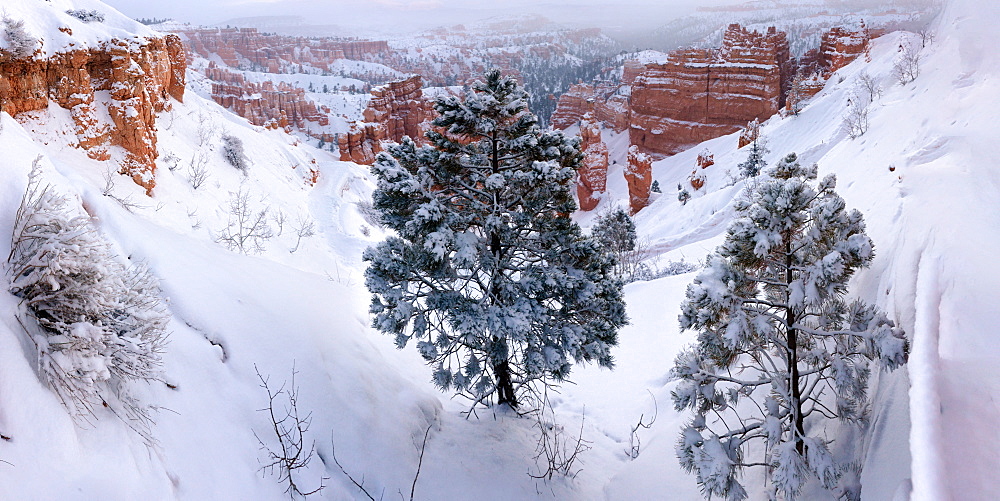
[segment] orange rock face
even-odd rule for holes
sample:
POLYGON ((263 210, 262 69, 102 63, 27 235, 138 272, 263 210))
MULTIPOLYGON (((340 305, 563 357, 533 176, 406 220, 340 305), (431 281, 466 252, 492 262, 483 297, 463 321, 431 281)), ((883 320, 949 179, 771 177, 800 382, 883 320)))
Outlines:
POLYGON ((311 125, 318 127, 329 125, 329 110, 318 107, 311 101, 307 99, 305 90, 280 81, 277 85, 270 81, 259 83, 247 82, 242 74, 232 72, 211 63, 205 70, 205 75, 212 80, 212 97, 216 102, 243 117, 255 125, 266 125, 270 123, 284 127, 293 126, 307 133, 311 131, 311 125))
POLYGON ((823 35, 819 51, 820 63, 826 73, 832 73, 844 67, 865 52, 871 37, 863 26, 860 31, 854 31, 840 27, 834 27, 823 35))
POLYGON ((427 122, 434 116, 433 103, 423 97, 422 89, 423 85, 422 78, 418 75, 414 75, 406 79, 386 84, 372 89, 371 93, 372 97, 367 109, 363 113, 365 122, 381 124, 385 127, 387 139, 399 142, 404 136, 408 136, 417 141, 421 141, 427 129, 427 122))
POLYGON ((623 132, 628 128, 630 111, 627 96, 623 95, 618 92, 621 86, 597 84, 593 85, 581 84, 572 85, 568 91, 560 95, 556 109, 551 118, 553 128, 564 129, 576 124, 588 113, 592 114, 594 120, 611 128, 617 132, 623 132))
POLYGON ((710 166, 714 165, 714 155, 706 147, 698 156, 696 162, 698 166, 702 169, 704 169, 710 166))
POLYGON ((120 169, 150 194, 155 184, 156 133, 154 117, 168 105, 168 97, 183 99, 186 60, 178 49, 180 42, 174 34, 163 37, 138 40, 110 40, 97 47, 58 53, 45 60, 30 59, 0 61, 0 101, 10 115, 46 108, 50 100, 62 107, 70 110, 75 123, 78 143, 93 158, 104 160, 110 158, 105 146, 109 144, 119 146, 126 150, 126 157, 120 169), (100 126, 95 107, 105 104, 112 123, 110 127, 100 126), (99 104, 95 102, 95 91, 109 91, 111 101, 99 104))
POLYGON ((353 124, 348 134, 341 134, 338 141, 342 160, 363 164, 373 164, 376 154, 382 150, 381 141, 388 140, 397 142, 407 135, 419 143, 424 141, 424 134, 430 127, 429 123, 435 115, 432 102, 424 98, 422 92, 422 79, 418 74, 403 80, 394 82, 372 89, 372 96, 367 109, 363 112, 364 122, 353 124))
POLYGON ((580 209, 586 211, 593 210, 599 204, 601 194, 606 191, 608 163, 608 150, 601 138, 601 131, 599 125, 593 122, 593 115, 585 115, 581 124, 581 149, 584 155, 582 163, 578 171, 577 188, 580 209))
POLYGON ((652 158, 648 155, 639 151, 637 146, 633 145, 629 147, 628 156, 628 165, 624 172, 628 187, 630 200, 630 207, 632 216, 649 204, 650 192, 652 181, 652 173, 651 168, 652 162, 652 158))
POLYGON ((385 128, 380 124, 358 124, 354 123, 346 134, 340 134, 338 144, 341 155, 340 159, 366 165, 374 163, 377 153, 382 151, 381 142, 386 139, 385 128))
POLYGON ((790 84, 789 48, 785 34, 772 28, 763 34, 749 31, 735 24, 730 26, 724 35, 722 47, 718 50, 688 49, 672 51, 664 64, 647 64, 646 69, 636 76, 632 86, 630 140, 643 151, 669 155, 693 144, 736 131, 751 118, 765 119, 777 112, 784 103, 784 94, 790 84))
POLYGON ((789 101, 786 105, 786 109, 792 111, 796 105, 820 92, 825 86, 826 82, 834 72, 845 66, 866 52, 869 48, 873 35, 862 22, 862 28, 856 31, 840 27, 834 27, 825 33, 822 38, 820 48, 812 50, 801 58, 798 75, 793 84, 794 88, 789 97, 789 101))

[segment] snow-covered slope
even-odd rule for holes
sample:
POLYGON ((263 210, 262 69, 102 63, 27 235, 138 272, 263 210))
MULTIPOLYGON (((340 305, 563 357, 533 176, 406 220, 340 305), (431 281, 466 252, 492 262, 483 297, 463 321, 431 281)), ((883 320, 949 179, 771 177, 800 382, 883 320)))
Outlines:
MULTIPOLYGON (((61 192, 78 197, 123 258, 147 262, 169 296, 172 334, 165 356, 166 385, 150 385, 141 396, 158 406, 155 447, 149 448, 119 420, 105 413, 89 425, 75 423, 34 373, 34 349, 16 320, 17 298, 0 293, 0 436, 0 484, 9 499, 283 499, 283 485, 259 469, 266 460, 254 433, 273 446, 257 371, 279 385, 296 370, 300 408, 314 417, 307 439, 316 442, 318 457, 297 476, 306 489, 327 477, 320 499, 365 498, 333 461, 333 446, 340 464, 376 496, 405 496, 412 484, 425 431, 431 426, 414 499, 699 499, 695 479, 679 470, 673 446, 685 416, 671 410, 668 372, 676 352, 694 336, 677 332, 678 305, 693 273, 630 284, 625 291, 632 324, 622 331, 615 372, 586 366, 573 370, 574 384, 549 397, 566 431, 581 430, 591 449, 582 454, 576 477, 535 480, 533 420, 487 410, 466 420, 464 404, 432 389, 428 371, 414 350, 396 351, 390 339, 369 329, 361 252, 385 234, 366 220, 357 203, 367 200, 373 185, 365 168, 340 161, 283 133, 256 128, 191 91, 158 118, 159 169, 154 199, 122 175, 106 190, 107 166, 69 145, 70 117, 57 107, 18 120, 0 113, 0 236, 9 235, 33 159, 41 154, 44 179, 61 192), (252 210, 270 209, 272 229, 279 232, 260 256, 241 256, 213 242, 228 220, 227 203, 236 192, 248 193, 252 210), (246 176, 228 165, 221 154, 221 133, 241 137, 252 163, 246 176), (192 166, 202 163, 209 177, 197 190, 191 185, 192 166), (294 228, 313 221, 317 235, 299 239, 294 228), (639 456, 633 461, 625 455, 639 437, 639 456), (630 430, 656 413, 651 429, 630 430), (319 171, 319 183, 309 186, 309 169, 319 171)), ((891 75, 900 44, 920 41, 900 32, 876 39, 871 62, 859 60, 840 71, 797 117, 771 119, 762 128, 774 160, 790 151, 838 176, 838 192, 865 215, 877 255, 873 266, 857 275, 852 290, 896 318, 912 340, 911 362, 904 369, 875 378, 872 427, 860 444, 864 453, 863 499, 986 500, 999 490, 996 423, 1000 423, 1000 349, 994 330, 1000 322, 1000 270, 989 251, 1000 242, 1000 160, 994 123, 1000 109, 1000 55, 990 47, 1000 15, 993 3, 951 0, 935 28, 936 40, 922 51, 921 76, 902 86, 891 75), (868 133, 852 141, 839 127, 847 99, 862 71, 877 77, 885 91, 872 106, 868 133)), ((700 260, 720 242, 743 182, 730 183, 725 173, 745 158, 734 135, 713 140, 653 165, 664 194, 636 217, 637 228, 661 263, 700 260), (706 187, 682 207, 672 189, 687 179, 704 147, 716 154, 706 187)), ((620 158, 614 157, 605 206, 627 203, 620 158)), ((45 29, 33 0, 4 5, 9 16, 26 15, 31 33, 45 29)), ((114 10, 95 1, 52 0, 58 9, 97 9, 114 18, 114 10)), ((0 256, 8 252, 8 238, 0 238, 0 256)), ((622 137, 615 137, 611 150, 622 150, 622 137)), ((115 24, 113 29, 145 29, 115 24)))
MULTIPOLYGON (((818 162, 821 174, 836 173, 839 191, 849 204, 863 211, 878 254, 872 267, 858 274, 853 289, 858 296, 878 303, 903 325, 912 341, 912 354, 906 370, 877 378, 871 433, 861 444, 867 451, 863 479, 865 499, 991 499, 1000 483, 990 471, 1000 464, 1000 457, 991 445, 997 438, 1000 351, 994 326, 1000 322, 1000 309, 995 305, 1000 283, 1000 270, 989 251, 1000 239, 1000 225, 995 118, 1000 110, 1000 57, 987 43, 1000 20, 1000 12, 994 4, 959 0, 950 2, 934 27, 935 41, 921 51, 921 75, 911 84, 899 85, 891 71, 901 43, 921 44, 915 34, 895 33, 875 40, 871 63, 859 60, 839 72, 798 117, 770 119, 761 130, 768 140, 771 163, 788 152, 798 152, 804 162, 818 162), (870 130, 853 141, 839 128, 848 99, 862 71, 876 77, 885 92, 872 106, 870 130)), ((732 197, 741 190, 742 181, 730 187, 726 172, 746 158, 734 135, 713 140, 654 165, 654 176, 665 187, 663 196, 636 217, 639 234, 650 237, 650 247, 664 259, 699 258, 717 246, 731 216, 732 197), (699 152, 706 147, 714 153, 717 164, 707 169, 708 186, 684 207, 676 201, 674 186, 685 182, 699 152)), ((679 472, 663 477, 667 471, 675 470, 672 445, 677 429, 659 425, 650 442, 650 455, 623 469, 608 487, 618 498, 656 493, 667 497, 686 476, 679 472)), ((675 278, 641 285, 647 295, 680 298, 675 278)), ((660 334, 677 340, 675 316, 666 314, 660 334)), ((668 402, 670 385, 650 384, 659 402, 668 402)), ((660 358, 664 374, 673 354, 668 351, 660 358)), ((637 285, 627 295, 633 312, 637 285)), ((636 324, 659 316, 647 311, 636 324)), ((694 340, 689 333, 678 338, 694 340)))

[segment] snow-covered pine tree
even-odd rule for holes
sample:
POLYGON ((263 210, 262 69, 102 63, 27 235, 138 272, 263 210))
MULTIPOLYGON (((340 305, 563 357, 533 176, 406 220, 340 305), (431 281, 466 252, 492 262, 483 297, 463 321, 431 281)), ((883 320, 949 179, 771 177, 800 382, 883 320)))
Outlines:
POLYGON ((908 347, 904 334, 877 307, 858 301, 846 302, 847 284, 855 270, 868 265, 874 254, 860 212, 846 210, 844 201, 834 192, 835 178, 831 175, 813 187, 817 166, 801 167, 792 153, 777 164, 737 202, 737 218, 729 228, 724 243, 708 258, 706 267, 688 288, 679 321, 683 329, 698 330, 698 342, 678 355, 672 374, 681 381, 672 395, 676 410, 692 409, 695 417, 683 430, 676 449, 683 469, 695 473, 705 495, 734 500, 746 499, 747 492, 737 479, 747 466, 765 466, 773 498, 795 499, 810 477, 829 490, 835 487, 843 469, 834 460, 824 434, 824 421, 837 418, 852 425, 865 422, 867 407, 867 386, 872 360, 879 368, 892 370, 906 363, 908 347))
POLYGON ((637 251, 637 237, 635 225, 630 215, 620 207, 599 215, 592 230, 592 234, 606 251, 614 257, 616 262, 614 268, 615 275, 626 283, 634 280, 642 265, 640 261, 641 257, 637 251))
POLYGON ((766 139, 759 135, 754 137, 750 145, 750 149, 746 160, 738 165, 739 172, 742 177, 748 178, 757 176, 767 164, 764 157, 770 152, 768 148, 766 139))
POLYGON ((395 336, 400 349, 413 338, 419 351, 434 369, 433 381, 444 390, 452 389, 479 404, 493 401, 516 408, 537 384, 565 381, 574 362, 592 361, 610 368, 613 364, 610 349, 617 344, 617 330, 627 323, 620 282, 613 277, 613 261, 594 239, 585 236, 569 216, 576 208, 570 189, 581 157, 578 140, 565 138, 560 132, 539 130, 535 116, 526 110, 527 94, 513 79, 491 69, 463 100, 441 97, 434 106, 439 116, 432 123, 439 129, 426 133, 433 146, 418 147, 409 137, 380 154, 372 169, 379 182, 373 201, 385 224, 398 234, 365 251, 367 286, 372 293, 373 327, 395 336))
POLYGON ((161 353, 166 340, 166 325, 169 318, 156 279, 143 267, 128 267, 121 262, 78 204, 40 184, 41 171, 36 162, 26 193, 16 215, 11 254, 8 260, 11 292, 20 298, 32 322, 24 322, 25 328, 38 350, 38 368, 40 375, 74 416, 85 419, 97 416, 96 409, 106 406, 149 442, 153 442, 151 407, 135 398, 130 387, 133 382, 162 380, 161 353))

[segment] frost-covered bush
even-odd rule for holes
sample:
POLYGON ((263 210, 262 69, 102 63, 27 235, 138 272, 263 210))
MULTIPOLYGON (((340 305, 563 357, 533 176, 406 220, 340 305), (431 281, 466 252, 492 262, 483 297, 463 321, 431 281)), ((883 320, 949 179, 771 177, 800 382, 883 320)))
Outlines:
POLYGON ((146 268, 124 265, 76 201, 40 184, 40 170, 36 167, 32 172, 28 188, 16 215, 11 252, 8 262, 11 292, 21 299, 28 322, 21 322, 37 349, 39 374, 75 417, 85 419, 98 416, 96 410, 105 405, 150 442, 151 408, 133 397, 130 386, 137 381, 162 381, 161 353, 165 343, 168 315, 156 280, 146 268))
POLYGON ((221 138, 223 143, 223 155, 228 163, 245 174, 247 172, 249 161, 244 152, 243 142, 240 138, 225 133, 221 138))
POLYGON ((5 17, 3 18, 4 30, 4 35, 7 41, 7 46, 6 51, 15 59, 22 59, 31 57, 37 49, 39 41, 27 33, 23 20, 17 20, 5 17))
POLYGON ((85 23, 96 22, 104 22, 105 18, 104 14, 96 10, 75 9, 71 9, 64 12, 69 15, 74 17, 85 23))
MULTIPOLYGON (((682 329, 697 331, 697 342, 678 354, 671 375, 680 381, 672 393, 675 409, 694 414, 679 438, 676 449, 682 468, 696 475, 704 495, 738 501, 749 496, 740 481, 744 468, 763 466, 768 476, 769 499, 796 499, 808 482, 830 490, 836 489, 849 465, 836 463, 824 425, 833 419, 845 426, 864 424, 870 406, 866 392, 872 369, 894 370, 907 362, 908 344, 902 331, 876 306, 846 299, 847 285, 856 270, 867 266, 875 255, 860 212, 848 209, 834 190, 836 180, 832 175, 815 184, 817 167, 801 167, 792 153, 763 175, 736 204, 736 218, 729 228, 725 239, 687 290, 679 318, 682 329)), ((837 445, 850 458, 850 440, 837 445)))

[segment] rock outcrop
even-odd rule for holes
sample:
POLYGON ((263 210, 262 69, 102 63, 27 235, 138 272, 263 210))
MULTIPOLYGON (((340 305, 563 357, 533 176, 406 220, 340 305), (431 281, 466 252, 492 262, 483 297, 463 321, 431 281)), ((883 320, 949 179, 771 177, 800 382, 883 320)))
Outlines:
POLYGON ((638 146, 632 145, 628 151, 628 165, 624 171, 624 175, 628 186, 631 215, 634 215, 649 204, 652 181, 652 158, 648 155, 639 151, 638 146))
POLYGON ((212 98, 218 103, 258 126, 274 124, 281 128, 292 126, 309 134, 313 129, 329 125, 329 110, 317 106, 307 98, 305 90, 282 82, 275 84, 270 81, 259 83, 247 82, 243 74, 232 72, 211 62, 204 72, 212 82, 212 98))
POLYGON ((791 82, 788 41, 784 33, 771 28, 765 33, 751 32, 735 24, 724 33, 722 47, 716 50, 700 49, 684 49, 671 52, 664 63, 648 63, 632 84, 630 136, 631 143, 646 152, 670 155, 690 145, 739 130, 749 119, 767 119, 784 105, 784 96, 791 82))
POLYGON ((584 115, 588 113, 592 114, 594 120, 618 132, 624 132, 628 127, 630 114, 628 97, 620 92, 623 86, 599 83, 593 85, 580 83, 572 86, 564 93, 560 95, 556 109, 551 118, 551 122, 554 128, 565 129, 580 122, 584 115))
POLYGON ((796 113, 803 102, 821 91, 832 74, 866 53, 870 46, 870 40, 879 33, 872 33, 863 22, 859 30, 854 30, 837 26, 824 33, 819 49, 813 49, 801 57, 797 74, 785 108, 791 112, 796 113))
POLYGON ((340 152, 340 159, 360 164, 371 165, 375 160, 377 153, 382 151, 381 142, 386 139, 385 127, 380 124, 353 123, 347 133, 339 134, 338 145, 340 152))
POLYGON ((601 127, 593 121, 593 116, 588 114, 584 116, 581 125, 581 147, 584 157, 578 172, 577 185, 577 193, 581 210, 588 211, 595 209, 600 201, 600 195, 606 191, 608 164, 608 150, 601 138, 601 127))
POLYGON ((422 140, 428 126, 427 122, 434 116, 433 104, 430 100, 424 99, 422 91, 423 83, 422 78, 417 74, 403 80, 392 82, 372 89, 368 108, 363 112, 364 122, 382 124, 386 131, 386 137, 393 141, 400 141, 404 136, 408 136, 418 141, 422 140))
POLYGON ((382 151, 381 142, 387 140, 398 142, 407 135, 419 143, 424 141, 424 134, 430 127, 429 122, 435 116, 432 101, 424 98, 422 91, 422 79, 418 74, 402 80, 393 82, 372 89, 369 104, 363 113, 364 121, 352 124, 349 133, 341 134, 338 140, 342 160, 363 164, 372 164, 378 152, 382 151))
POLYGON ((104 160, 111 158, 105 146, 121 146, 127 152, 119 168, 150 194, 155 186, 156 133, 155 122, 156 114, 169 106, 169 98, 183 99, 185 78, 186 58, 179 39, 174 35, 158 37, 107 40, 95 47, 57 52, 44 59, 0 57, 0 102, 10 115, 46 109, 50 101, 69 111, 76 125, 78 144, 93 158, 104 160), (112 123, 102 123, 98 116, 99 106, 105 109, 112 123), (98 100, 96 91, 108 91, 110 99, 98 100))
POLYGON ((871 36, 863 23, 860 30, 852 30, 840 27, 834 27, 823 35, 819 51, 819 62, 826 74, 833 73, 853 61, 867 50, 871 36))

